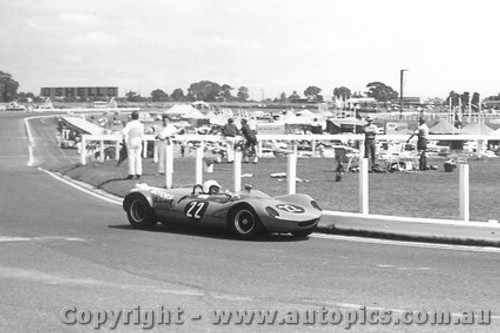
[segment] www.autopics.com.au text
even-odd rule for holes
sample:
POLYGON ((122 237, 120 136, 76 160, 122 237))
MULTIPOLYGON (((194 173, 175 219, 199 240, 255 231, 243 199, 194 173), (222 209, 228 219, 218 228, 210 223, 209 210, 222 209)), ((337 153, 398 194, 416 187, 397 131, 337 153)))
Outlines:
POLYGON ((112 310, 98 309, 91 310, 72 307, 64 307, 60 312, 60 320, 66 325, 91 325, 94 329, 98 329, 105 325, 114 330, 119 325, 135 325, 147 330, 157 325, 182 325, 188 322, 208 320, 208 324, 216 325, 336 325, 348 328, 355 325, 470 325, 490 325, 492 317, 491 310, 462 310, 454 312, 443 310, 411 310, 398 311, 392 310, 370 309, 363 306, 358 309, 332 309, 324 307, 319 307, 315 309, 301 310, 210 310, 205 315, 199 314, 187 314, 180 306, 167 307, 160 305, 153 309, 144 309, 139 306, 135 306, 130 309, 116 309, 112 310))

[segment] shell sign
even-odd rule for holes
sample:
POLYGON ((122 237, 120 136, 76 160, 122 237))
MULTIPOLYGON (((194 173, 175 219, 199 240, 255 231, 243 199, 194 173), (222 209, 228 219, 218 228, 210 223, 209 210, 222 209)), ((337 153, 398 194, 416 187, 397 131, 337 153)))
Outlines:
POLYGON ((97 97, 118 97, 118 87, 45 87, 41 89, 41 96, 54 98, 55 97, 82 97, 86 98, 97 97))

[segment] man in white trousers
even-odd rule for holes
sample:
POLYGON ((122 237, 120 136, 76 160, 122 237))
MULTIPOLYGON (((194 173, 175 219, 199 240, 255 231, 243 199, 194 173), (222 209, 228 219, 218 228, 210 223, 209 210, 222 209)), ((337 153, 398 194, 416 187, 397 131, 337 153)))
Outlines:
POLYGON ((131 115, 131 121, 127 123, 125 127, 122 132, 127 146, 128 162, 128 175, 127 179, 133 179, 134 175, 138 180, 142 174, 142 144, 144 132, 144 126, 139 120, 139 115, 137 111, 133 111, 131 115))
POLYGON ((222 129, 222 135, 224 136, 226 140, 227 160, 229 163, 233 163, 234 159, 234 145, 236 141, 236 136, 240 134, 238 129, 234 123, 234 121, 231 117, 227 120, 227 124, 224 125, 222 129))

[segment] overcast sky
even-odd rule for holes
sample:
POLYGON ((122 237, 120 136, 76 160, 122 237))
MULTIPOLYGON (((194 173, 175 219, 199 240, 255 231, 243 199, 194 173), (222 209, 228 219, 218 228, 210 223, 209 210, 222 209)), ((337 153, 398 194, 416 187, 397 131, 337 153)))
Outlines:
POLYGON ((399 91, 399 71, 406 68, 404 91, 405 96, 446 97, 451 90, 461 93, 478 91, 484 97, 500 93, 500 36, 498 0, 284 0, 67 0, 0 0, 0 70, 10 73, 20 84, 19 91, 40 93, 40 87, 71 86, 118 86, 121 97, 130 89, 148 97, 152 90, 159 88, 170 94, 177 87, 186 91, 191 83, 206 80, 237 87, 248 86, 252 98, 277 97, 282 91, 289 95, 295 90, 301 95, 310 84, 320 87, 324 96, 330 96, 335 87, 346 86, 353 91, 364 91, 369 82, 380 81, 399 91))

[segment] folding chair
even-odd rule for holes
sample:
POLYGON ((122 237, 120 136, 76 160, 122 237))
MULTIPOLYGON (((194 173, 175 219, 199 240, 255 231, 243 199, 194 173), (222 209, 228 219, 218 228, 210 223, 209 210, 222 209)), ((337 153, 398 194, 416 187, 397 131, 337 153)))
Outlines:
POLYGON ((385 163, 385 167, 389 172, 391 169, 395 162, 396 163, 397 169, 398 171, 402 170, 400 168, 400 160, 402 149, 403 148, 401 144, 402 143, 392 143, 394 144, 389 144, 386 152, 383 152, 379 154, 378 158, 385 163))

